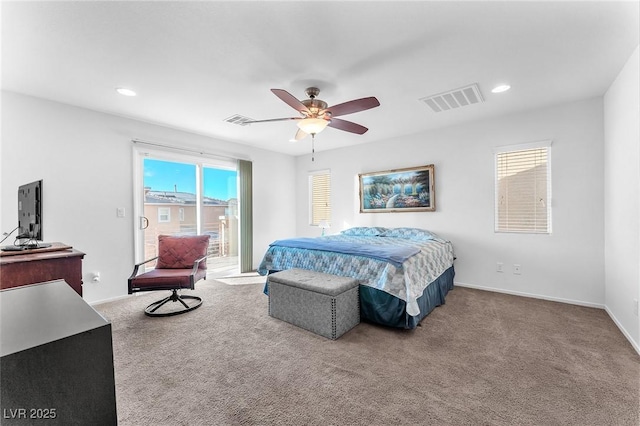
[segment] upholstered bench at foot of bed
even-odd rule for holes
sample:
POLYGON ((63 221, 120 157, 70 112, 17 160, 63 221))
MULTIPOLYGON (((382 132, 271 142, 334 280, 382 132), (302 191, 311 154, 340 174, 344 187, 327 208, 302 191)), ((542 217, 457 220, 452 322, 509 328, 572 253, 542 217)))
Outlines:
POLYGON ((359 293, 359 284, 356 279, 300 269, 291 269, 268 275, 269 315, 330 339, 336 339, 360 323, 359 293))

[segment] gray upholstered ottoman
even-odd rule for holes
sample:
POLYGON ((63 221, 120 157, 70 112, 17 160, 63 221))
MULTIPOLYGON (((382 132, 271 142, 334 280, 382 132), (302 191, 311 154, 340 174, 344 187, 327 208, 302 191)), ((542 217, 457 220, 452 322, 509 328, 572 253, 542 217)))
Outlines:
POLYGON ((359 284, 356 279, 300 269, 291 269, 268 275, 269 309, 269 315, 331 339, 336 339, 355 326, 360 323, 359 294, 359 284))

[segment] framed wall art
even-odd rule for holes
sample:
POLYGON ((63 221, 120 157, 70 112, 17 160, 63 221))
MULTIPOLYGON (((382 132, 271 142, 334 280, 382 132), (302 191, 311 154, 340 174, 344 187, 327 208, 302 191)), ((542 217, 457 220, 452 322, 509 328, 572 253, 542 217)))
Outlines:
POLYGON ((435 175, 434 164, 424 166, 360 174, 359 175, 360 213, 402 212, 435 211, 435 175))

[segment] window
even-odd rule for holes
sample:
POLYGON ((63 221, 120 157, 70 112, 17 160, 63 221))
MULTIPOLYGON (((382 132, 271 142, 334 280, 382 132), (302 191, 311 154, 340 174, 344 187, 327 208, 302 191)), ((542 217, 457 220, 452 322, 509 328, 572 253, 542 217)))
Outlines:
POLYGON ((159 208, 158 209, 158 222, 162 223, 169 222, 170 222, 170 208, 161 207, 159 208))
POLYGON ((495 150, 495 232, 551 233, 551 182, 550 155, 551 141, 544 141, 535 143, 502 147, 495 150))
POLYGON ((309 177, 310 199, 310 225, 317 226, 323 221, 331 222, 331 205, 330 201, 331 189, 331 178, 329 170, 323 170, 325 171, 312 172, 309 177))
POLYGON ((158 235, 210 235, 209 256, 210 273, 227 275, 238 269, 245 273, 253 267, 251 235, 251 196, 251 162, 220 156, 210 153, 133 140, 134 164, 134 192, 135 216, 142 217, 134 235, 136 251, 136 263, 156 256, 158 235))

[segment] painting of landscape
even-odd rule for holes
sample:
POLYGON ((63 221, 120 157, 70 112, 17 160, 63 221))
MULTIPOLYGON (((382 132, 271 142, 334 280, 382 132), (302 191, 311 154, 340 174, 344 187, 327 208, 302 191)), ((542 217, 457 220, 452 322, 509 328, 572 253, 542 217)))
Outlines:
POLYGON ((375 212, 399 212, 422 211, 435 211, 434 165, 416 167, 363 174, 359 174, 360 200, 360 213, 375 212))

